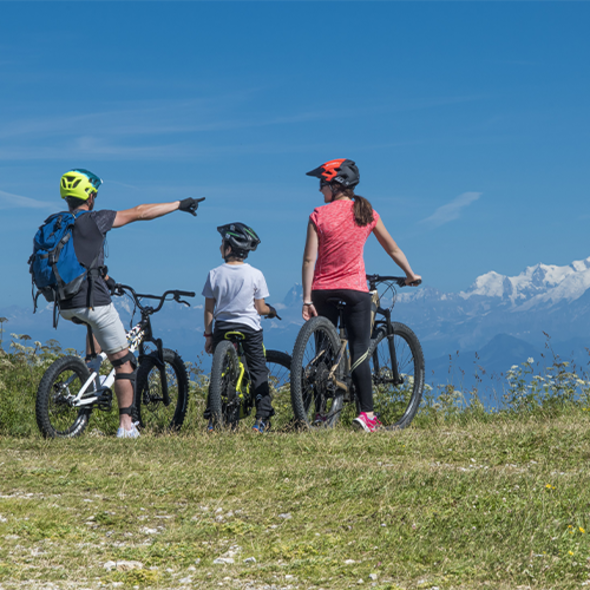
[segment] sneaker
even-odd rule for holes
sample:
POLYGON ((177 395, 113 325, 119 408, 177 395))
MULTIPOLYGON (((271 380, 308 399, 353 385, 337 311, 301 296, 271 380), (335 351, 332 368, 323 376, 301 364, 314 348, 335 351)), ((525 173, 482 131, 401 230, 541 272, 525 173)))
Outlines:
POLYGON ((117 433, 117 438, 127 438, 134 439, 140 437, 140 433, 137 428, 137 422, 132 424, 132 428, 129 430, 124 429, 123 427, 119 427, 117 433))
POLYGON ((327 416, 323 414, 318 412, 315 416, 314 418, 313 425, 317 427, 321 427, 326 425, 327 421, 327 416))
POLYGON ((268 420, 257 419, 252 429, 252 430, 257 432, 260 434, 266 433, 270 430, 271 426, 271 422, 267 419, 268 420))
POLYGON ((378 430, 382 427, 380 420, 376 417, 370 419, 364 411, 358 417, 353 420, 353 427, 362 429, 367 432, 374 432, 378 430))
POLYGON ((214 432, 215 430, 215 425, 212 419, 209 419, 207 427, 207 432, 210 433, 214 432))

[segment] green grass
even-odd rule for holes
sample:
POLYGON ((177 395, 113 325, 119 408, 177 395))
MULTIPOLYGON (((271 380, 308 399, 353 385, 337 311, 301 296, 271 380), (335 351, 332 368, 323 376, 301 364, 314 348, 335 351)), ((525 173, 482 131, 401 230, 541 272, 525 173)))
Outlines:
POLYGON ((0 352, 0 589, 199 588, 223 587, 250 590, 340 589, 364 586, 379 589, 570 589, 590 585, 590 449, 589 418, 590 383, 559 359, 538 378, 530 361, 511 370, 505 390, 506 410, 486 413, 475 391, 462 393, 444 385, 437 397, 428 391, 411 429, 362 435, 342 426, 331 431, 280 433, 258 436, 247 432, 204 434, 204 397, 199 366, 192 366, 189 412, 180 436, 143 436, 138 440, 116 440, 117 413, 94 412, 87 432, 80 439, 48 441, 41 439, 34 418, 35 390, 46 367, 61 353, 58 343, 29 343, 27 337, 14 337, 10 354, 0 352))
POLYGON ((200 433, 126 441, 88 435, 76 440, 46 442, 36 437, 0 439, 2 479, 0 493, 0 582, 3 588, 41 588, 48 581, 62 587, 98 588, 116 582, 141 588, 228 587, 357 588, 359 580, 374 588, 577 588, 589 578, 590 535, 590 442, 587 413, 573 410, 553 418, 497 419, 493 421, 409 429, 398 433, 356 434, 340 427, 330 432, 255 436, 248 433, 207 435, 200 433), (234 564, 214 565, 215 558, 232 555, 234 564), (105 568, 107 562, 133 562, 105 568))

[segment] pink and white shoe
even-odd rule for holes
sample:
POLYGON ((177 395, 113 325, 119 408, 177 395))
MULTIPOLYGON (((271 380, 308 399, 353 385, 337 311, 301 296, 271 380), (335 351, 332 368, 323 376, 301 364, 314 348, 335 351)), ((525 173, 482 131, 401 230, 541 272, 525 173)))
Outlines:
POLYGON ((374 432, 378 430, 382 427, 382 424, 378 418, 374 417, 373 419, 369 418, 365 412, 362 412, 358 417, 353 420, 353 426, 358 429, 362 429, 367 432, 374 432))

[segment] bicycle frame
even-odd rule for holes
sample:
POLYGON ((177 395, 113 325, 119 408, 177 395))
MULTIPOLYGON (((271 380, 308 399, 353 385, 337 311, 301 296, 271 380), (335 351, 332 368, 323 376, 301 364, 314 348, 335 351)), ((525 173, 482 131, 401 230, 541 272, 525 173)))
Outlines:
MULTIPOLYGON (((224 338, 232 343, 236 349, 238 357, 239 374, 235 386, 237 398, 239 399, 240 409, 244 408, 244 415, 246 415, 246 407, 248 410, 252 407, 250 395, 250 382, 249 373, 242 344, 242 339, 244 336, 240 331, 230 331, 225 333, 224 338)), ((240 412, 240 419, 242 416, 242 412, 240 412)))
MULTIPOLYGON (((80 389, 78 393, 72 401, 72 406, 79 407, 90 406, 98 402, 104 393, 108 392, 114 383, 116 370, 113 368, 110 372, 101 382, 99 373, 102 363, 108 358, 106 353, 101 352, 92 360, 88 364, 89 369, 92 371, 90 376, 80 389), (92 395, 86 397, 86 391, 94 384, 96 389, 92 390, 92 395)), ((130 352, 135 353, 139 348, 142 349, 148 331, 151 332, 151 326, 149 322, 147 326, 143 325, 145 320, 142 320, 126 334, 129 345, 130 352)), ((73 375, 63 383, 65 387, 78 377, 73 375)), ((153 342, 153 337, 149 339, 153 342)))
MULTIPOLYGON (((180 291, 167 291, 161 296, 138 294, 130 287, 126 285, 118 285, 117 294, 122 295, 127 291, 133 296, 136 305, 140 310, 142 316, 141 320, 126 333, 129 351, 134 354, 138 350, 138 366, 146 355, 145 344, 151 341, 156 347, 157 351, 158 367, 161 377, 163 402, 166 407, 170 404, 167 378, 163 356, 163 344, 161 338, 155 338, 152 331, 150 316, 160 310, 169 294, 173 294, 173 299, 181 303, 190 304, 180 300, 181 296, 193 297, 195 293, 180 291), (157 307, 143 306, 137 300, 143 298, 161 300, 157 307)), ((99 373, 102 363, 108 358, 106 352, 100 352, 88 364, 91 374, 78 393, 71 401, 72 407, 91 407, 96 404, 101 409, 110 409, 112 404, 111 389, 115 381, 116 372, 114 367, 102 382, 99 373), (88 389, 94 385, 91 395, 87 395, 88 389)), ((63 383, 65 388, 77 377, 73 375, 63 383)))
MULTIPOLYGON (((330 371, 328 377, 334 384, 338 388, 343 390, 346 396, 350 391, 352 383, 350 357, 347 353, 348 344, 348 340, 344 323, 344 306, 340 301, 337 305, 339 312, 339 333, 341 346, 335 362, 330 371), (346 378, 346 382, 340 381, 333 376, 345 357, 346 378)), ((374 333, 376 327, 385 326, 390 355, 392 362, 392 378, 384 381, 396 385, 402 385, 405 381, 398 371, 398 366, 394 344, 394 334, 393 325, 391 321, 391 311, 380 306, 379 298, 376 296, 377 306, 372 316, 371 332, 374 333), (382 317, 385 319, 377 319, 377 315, 382 317)), ((399 285, 399 278, 395 277, 380 277, 376 275, 367 276, 370 286, 370 291, 376 291, 376 285, 383 280, 397 280, 399 285)), ((376 372, 379 373, 379 359, 375 357, 374 361, 376 372)))

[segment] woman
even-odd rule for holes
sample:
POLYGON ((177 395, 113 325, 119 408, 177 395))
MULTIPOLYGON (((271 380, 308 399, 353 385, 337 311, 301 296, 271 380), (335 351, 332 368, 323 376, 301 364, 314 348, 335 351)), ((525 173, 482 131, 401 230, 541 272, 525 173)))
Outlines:
POLYGON ((379 216, 367 199, 355 194, 353 189, 360 181, 359 171, 354 162, 348 159, 336 159, 326 163, 306 174, 320 179, 320 190, 327 205, 316 208, 310 217, 304 254, 302 273, 303 293, 303 305, 302 316, 306 320, 318 315, 326 317, 336 325, 339 311, 326 299, 336 297, 346 303, 344 317, 352 359, 352 367, 360 358, 361 361, 351 374, 359 398, 361 414, 352 422, 354 426, 372 433, 382 425, 374 414, 371 375, 368 359, 362 360, 368 349, 370 340, 371 297, 368 291, 363 256, 364 245, 370 233, 374 233, 380 244, 406 275, 406 283, 415 286, 421 282, 421 277, 413 272, 404 254, 389 234, 379 216))

